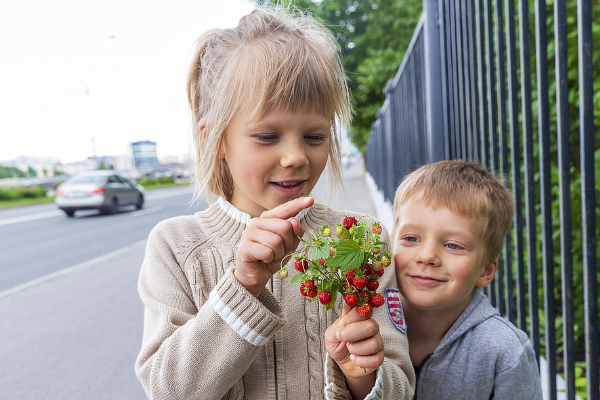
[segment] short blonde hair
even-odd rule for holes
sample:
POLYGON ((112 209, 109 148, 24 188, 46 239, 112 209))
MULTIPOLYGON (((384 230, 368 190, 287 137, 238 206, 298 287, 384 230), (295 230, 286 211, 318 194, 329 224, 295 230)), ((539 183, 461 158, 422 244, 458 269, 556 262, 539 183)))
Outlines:
POLYGON ((484 221, 483 238, 486 248, 486 253, 488 260, 498 257, 502 248, 503 240, 510 230, 514 211, 513 198, 502 179, 492 173, 478 163, 459 160, 447 160, 424 165, 408 175, 404 179, 396 190, 394 202, 394 232, 399 223, 399 210, 401 206, 409 201, 420 201, 426 206, 434 208, 443 207, 447 208, 457 215, 484 221))
POLYGON ((196 198, 202 192, 210 202, 212 193, 230 200, 233 189, 233 184, 226 161, 218 157, 226 127, 237 111, 249 111, 251 120, 259 120, 267 113, 273 110, 317 112, 331 121, 331 136, 328 163, 333 186, 341 186, 341 145, 339 135, 340 127, 349 125, 352 115, 346 78, 340 57, 339 45, 330 31, 311 17, 279 7, 272 9, 261 7, 241 19, 237 27, 229 29, 214 29, 203 34, 197 41, 197 50, 190 68, 188 79, 188 98, 194 126, 193 134, 196 146, 196 166, 195 170, 196 198), (206 121, 206 131, 201 134, 199 127, 202 119, 206 121))

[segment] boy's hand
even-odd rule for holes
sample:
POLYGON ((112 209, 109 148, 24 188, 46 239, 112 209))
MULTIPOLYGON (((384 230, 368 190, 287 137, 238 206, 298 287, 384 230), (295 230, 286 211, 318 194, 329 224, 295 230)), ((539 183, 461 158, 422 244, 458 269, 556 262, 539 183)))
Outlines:
POLYGON ((354 397, 363 398, 370 392, 375 382, 376 376, 373 372, 384 362, 384 351, 383 340, 379 332, 379 324, 373 319, 359 316, 355 310, 345 304, 342 316, 329 327, 325 334, 326 349, 331 358, 337 363, 344 374, 349 388, 354 397))
POLYGON ((296 219, 292 218, 302 210, 309 207, 314 203, 314 199, 309 197, 302 197, 283 204, 273 209, 263 212, 260 217, 252 219, 243 233, 237 252, 234 276, 243 286, 255 296, 258 297, 273 274, 280 269, 281 260, 287 255, 295 250, 300 242, 298 237, 304 235, 304 228, 296 219))

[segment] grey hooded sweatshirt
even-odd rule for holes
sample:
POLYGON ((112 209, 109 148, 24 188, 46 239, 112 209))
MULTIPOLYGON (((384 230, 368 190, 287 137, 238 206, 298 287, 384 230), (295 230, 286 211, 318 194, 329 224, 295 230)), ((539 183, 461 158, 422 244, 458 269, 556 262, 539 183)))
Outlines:
POLYGON ((541 383, 534 351, 526 334, 500 315, 481 291, 477 290, 473 298, 460 316, 451 327, 433 353, 426 358, 417 369, 417 383, 414 399, 422 400, 457 399, 504 399, 508 400, 521 399, 533 400, 542 399, 541 383))

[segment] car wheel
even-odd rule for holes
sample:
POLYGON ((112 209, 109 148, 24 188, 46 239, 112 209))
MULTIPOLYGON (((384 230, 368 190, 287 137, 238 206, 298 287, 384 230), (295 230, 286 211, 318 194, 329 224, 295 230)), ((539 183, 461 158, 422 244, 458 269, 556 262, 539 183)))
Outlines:
POLYGON ((118 202, 116 198, 113 198, 111 201, 110 205, 104 209, 102 211, 103 214, 113 214, 117 213, 118 209, 118 202))
POLYGON ((65 213, 67 217, 73 217, 75 212, 74 210, 63 210, 65 213))
POLYGON ((141 194, 139 194, 138 199, 135 206, 137 210, 141 210, 143 208, 144 200, 144 196, 141 194))

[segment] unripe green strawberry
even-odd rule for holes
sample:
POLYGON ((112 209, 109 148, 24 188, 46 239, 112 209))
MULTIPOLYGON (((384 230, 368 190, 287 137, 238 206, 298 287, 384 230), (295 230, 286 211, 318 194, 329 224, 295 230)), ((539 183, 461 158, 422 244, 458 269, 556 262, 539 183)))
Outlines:
POLYGON ((379 254, 380 250, 380 248, 376 246, 375 246, 371 248, 371 252, 374 254, 379 254))
POLYGON ((374 293, 369 299, 368 303, 373 307, 378 307, 382 306, 385 302, 385 300, 382 294, 378 293, 374 293))
POLYGON ((366 318, 370 318, 372 316, 373 308, 370 304, 367 303, 357 307, 356 310, 358 314, 362 317, 366 318))
POLYGON ((358 297, 356 293, 346 293, 344 297, 345 303, 352 307, 356 306, 356 305, 358 302, 358 297))
POLYGON ((286 279, 288 276, 288 271, 285 269, 280 269, 279 271, 279 275, 282 279, 286 279))
POLYGON ((337 249, 335 247, 331 246, 329 248, 329 255, 330 257, 334 257, 337 252, 337 249))
POLYGON ((381 262, 384 267, 388 267, 391 263, 390 259, 386 256, 385 255, 381 257, 381 262))
POLYGON ((319 300, 321 304, 326 305, 331 301, 332 297, 331 293, 329 291, 325 290, 319 293, 319 300))
POLYGON ((338 236, 342 234, 343 232, 343 227, 340 225, 339 224, 336 228, 336 232, 338 236))
POLYGON ((327 237, 330 237, 332 234, 332 232, 330 228, 325 228, 323 231, 323 235, 327 237))
POLYGON ((378 271, 382 269, 383 268, 383 264, 382 261, 379 261, 377 260, 373 262, 373 269, 374 271, 378 271))

